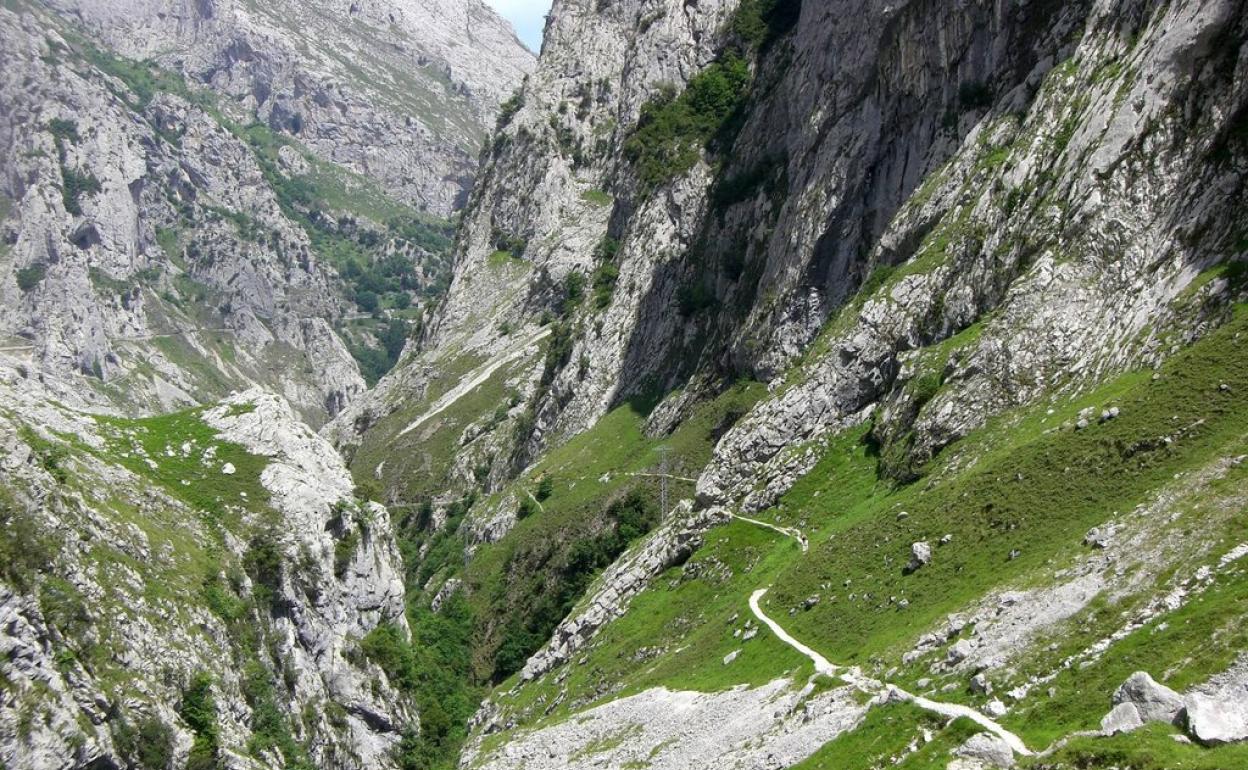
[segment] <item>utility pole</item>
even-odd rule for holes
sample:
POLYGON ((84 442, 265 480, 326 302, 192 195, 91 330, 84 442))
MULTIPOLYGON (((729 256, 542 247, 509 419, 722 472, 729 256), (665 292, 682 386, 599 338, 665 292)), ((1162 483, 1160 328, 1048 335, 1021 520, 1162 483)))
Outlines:
POLYGON ((669 475, 668 471, 669 447, 663 446, 658 449, 660 460, 659 470, 660 484, 660 514, 665 517, 668 512, 668 485, 669 475))

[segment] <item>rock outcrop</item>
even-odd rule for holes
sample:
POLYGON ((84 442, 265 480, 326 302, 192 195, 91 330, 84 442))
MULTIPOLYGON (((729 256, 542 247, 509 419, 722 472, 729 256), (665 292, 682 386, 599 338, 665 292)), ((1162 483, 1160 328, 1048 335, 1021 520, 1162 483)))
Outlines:
POLYGON ((382 626, 407 633, 402 566, 386 508, 354 500, 351 478, 333 449, 302 423, 284 399, 257 391, 238 395, 212 408, 142 421, 81 412, 69 393, 52 403, 41 384, 8 368, 1 370, 0 496, 5 562, 0 573, 0 645, 4 691, 0 699, 0 761, 11 770, 132 766, 139 756, 181 768, 192 754, 238 768, 317 766, 394 767, 393 750, 418 721, 413 708, 360 649, 361 640, 382 626))

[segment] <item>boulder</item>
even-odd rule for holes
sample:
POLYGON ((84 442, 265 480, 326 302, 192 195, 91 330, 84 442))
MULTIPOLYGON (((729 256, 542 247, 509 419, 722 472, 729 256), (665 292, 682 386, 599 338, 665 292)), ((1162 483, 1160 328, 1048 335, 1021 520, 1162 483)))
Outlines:
POLYGON ((947 654, 947 662, 950 664, 957 664, 968 658, 976 649, 975 645, 971 640, 963 639, 955 643, 949 650, 947 654))
POLYGON ((1102 550, 1111 546, 1116 529, 1112 526, 1105 526, 1091 529, 1085 536, 1084 541, 1085 545, 1102 550))
POLYGON ((1014 766, 1015 760, 1012 748, 1005 740, 991 733, 978 733, 970 738, 954 752, 959 757, 974 761, 981 767, 998 768, 1010 768, 1014 766))
POLYGON ((1134 705, 1142 722, 1159 722, 1179 724, 1185 707, 1183 698, 1176 692, 1156 682, 1148 673, 1140 671, 1132 674, 1114 694, 1113 701, 1114 706, 1126 703, 1134 705))
POLYGON ((993 690, 991 683, 984 673, 978 673, 970 680, 970 688, 973 693, 986 695, 990 695, 993 690))
POLYGON ((932 562, 932 550, 931 545, 927 542, 923 541, 914 543, 911 548, 911 558, 907 566, 907 572, 914 572, 932 562))
POLYGON ((1101 721, 1101 732, 1107 736, 1131 732, 1143 726, 1144 722, 1138 710, 1134 704, 1129 702, 1124 702, 1115 706, 1101 721))
POLYGON ((1185 702, 1186 710, 1187 732, 1196 740, 1205 746, 1211 746, 1240 741, 1248 740, 1248 704, 1240 700, 1230 700, 1222 699, 1200 693, 1193 693, 1187 697, 1185 702))

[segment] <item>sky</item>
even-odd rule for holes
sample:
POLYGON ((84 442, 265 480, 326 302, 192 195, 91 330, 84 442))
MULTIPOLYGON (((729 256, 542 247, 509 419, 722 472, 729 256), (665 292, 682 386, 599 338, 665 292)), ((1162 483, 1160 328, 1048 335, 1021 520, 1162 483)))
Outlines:
POLYGON ((551 6, 551 0, 485 0, 512 23, 522 41, 535 52, 540 50, 545 15, 551 6))

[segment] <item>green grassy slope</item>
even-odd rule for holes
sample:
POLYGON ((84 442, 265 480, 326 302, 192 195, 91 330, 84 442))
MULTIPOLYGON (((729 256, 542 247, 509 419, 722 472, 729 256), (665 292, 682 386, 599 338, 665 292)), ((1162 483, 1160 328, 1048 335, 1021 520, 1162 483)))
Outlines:
MULTIPOLYGON (((804 679, 810 665, 763 634, 744 645, 731 635, 750 617, 745 601, 755 588, 772 585, 768 606, 793 634, 836 662, 860 665, 878 675, 895 667, 898 683, 913 685, 933 658, 901 667, 901 655, 950 613, 965 610, 993 590, 1048 585, 1056 572, 1087 552, 1082 536, 1089 530, 1220 459, 1248 453, 1248 308, 1240 304, 1227 324, 1172 359, 1158 372, 1131 372, 1077 397, 1057 394, 1030 408, 1003 415, 935 458, 918 482, 901 486, 882 480, 864 428, 828 440, 818 466, 760 518, 804 529, 813 543, 809 554, 776 533, 736 522, 713 531, 689 563, 657 578, 623 618, 607 627, 560 684, 553 675, 513 690, 510 681, 493 696, 524 728, 562 719, 588 705, 652 686, 714 690, 794 673, 804 679), (936 540, 952 534, 928 567, 906 575, 910 543, 936 540), (1120 417, 1077 431, 1072 424, 1082 409, 1118 406, 1120 417), (562 692, 565 703, 548 715, 538 708, 562 692), (814 608, 786 616, 812 594, 822 598, 814 608), (737 648, 744 654, 728 667, 722 657, 737 648)), ((1075 730, 1095 729, 1109 706, 1109 694, 1133 671, 1145 667, 1181 690, 1224 668, 1248 642, 1243 573, 1230 572, 1187 607, 1128 636, 1089 666, 1063 672, 1051 683, 1055 696, 1036 695, 1005 719, 1008 725, 1037 747, 1075 730)), ((1234 466, 1207 485, 1179 488, 1171 536, 1224 544, 1173 566, 1140 595, 1094 603, 1059 631, 1063 645, 1034 644, 997 683, 1003 691, 1118 629, 1130 611, 1248 537, 1248 516, 1243 495, 1248 468, 1234 466)), ((1153 741, 1139 744, 1141 767, 1161 767, 1150 756, 1174 757, 1194 767, 1215 766, 1200 749, 1153 741)), ((865 752, 870 730, 820 752, 807 766, 865 752)), ((1084 741, 1061 756, 1122 755, 1133 743, 1084 741)), ((975 702, 963 683, 943 699, 975 702)), ((916 754, 904 766, 929 766, 916 754)), ((879 756, 896 752, 889 742, 879 756)))

